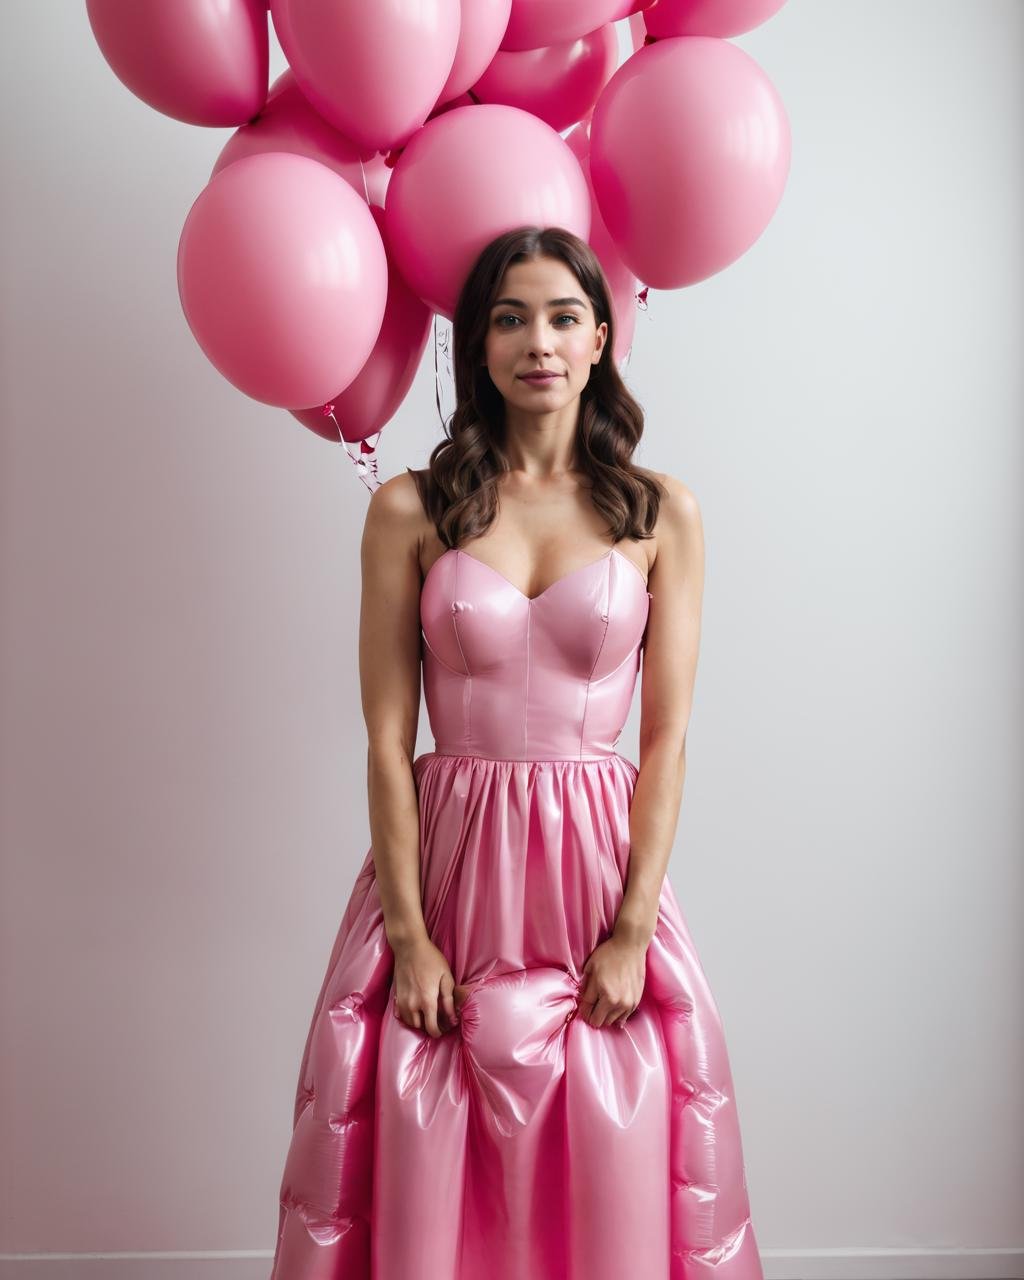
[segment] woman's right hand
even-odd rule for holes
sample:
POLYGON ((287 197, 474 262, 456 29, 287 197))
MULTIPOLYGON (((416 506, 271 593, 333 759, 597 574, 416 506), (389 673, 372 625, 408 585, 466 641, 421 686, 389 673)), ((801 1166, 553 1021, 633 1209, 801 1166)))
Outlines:
POLYGON ((424 1029, 435 1039, 451 1029, 459 1022, 454 999, 455 982, 448 962, 442 951, 425 935, 420 939, 393 949, 395 959, 393 985, 396 1017, 414 1029, 424 1029), (439 1025, 439 1017, 447 1022, 446 1026, 439 1025))

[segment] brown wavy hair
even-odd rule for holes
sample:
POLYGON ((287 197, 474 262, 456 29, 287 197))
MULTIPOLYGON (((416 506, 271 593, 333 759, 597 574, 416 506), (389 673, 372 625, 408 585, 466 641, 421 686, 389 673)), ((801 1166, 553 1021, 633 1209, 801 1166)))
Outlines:
POLYGON ((445 437, 432 449, 426 470, 407 469, 417 486, 423 506, 444 544, 450 548, 481 535, 494 521, 498 504, 497 483, 510 466, 503 445, 505 434, 505 402, 485 367, 485 341, 492 307, 508 265, 544 257, 559 259, 573 272, 593 307, 596 324, 608 324, 607 340, 582 392, 576 442, 576 466, 589 477, 593 504, 608 519, 608 532, 617 540, 651 538, 664 488, 630 462, 645 426, 643 411, 623 382, 613 356, 615 332, 609 289, 598 259, 587 243, 564 228, 525 226, 495 237, 480 253, 462 286, 453 319, 452 338, 456 407, 445 426, 445 437))

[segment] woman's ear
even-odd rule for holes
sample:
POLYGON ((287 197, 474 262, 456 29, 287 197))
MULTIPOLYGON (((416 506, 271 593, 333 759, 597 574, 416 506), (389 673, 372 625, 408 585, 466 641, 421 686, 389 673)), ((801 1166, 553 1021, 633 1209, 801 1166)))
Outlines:
POLYGON ((604 345, 607 340, 608 326, 606 322, 602 322, 598 327, 596 331, 599 341, 595 349, 595 357, 591 362, 595 364, 599 362, 604 345))

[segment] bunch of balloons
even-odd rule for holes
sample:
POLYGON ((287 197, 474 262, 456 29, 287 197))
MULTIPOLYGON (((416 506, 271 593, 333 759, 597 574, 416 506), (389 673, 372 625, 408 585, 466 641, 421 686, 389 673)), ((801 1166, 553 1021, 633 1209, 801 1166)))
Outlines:
POLYGON ((102 53, 123 83, 147 104, 176 119, 201 126, 236 127, 184 222, 177 257, 178 286, 186 320, 205 355, 232 384, 258 401, 282 407, 323 437, 365 442, 395 414, 415 376, 435 313, 451 319, 462 282, 479 252, 493 237, 520 225, 560 226, 589 241, 612 288, 620 362, 632 343, 638 285, 672 290, 703 280, 737 260, 761 235, 781 199, 790 164, 789 124, 778 93, 754 59, 728 40, 770 19, 783 0, 365 0, 87 0, 89 21, 102 53), (272 22, 290 68, 270 86, 268 20, 272 22), (615 22, 629 22, 633 54, 619 67, 615 22))

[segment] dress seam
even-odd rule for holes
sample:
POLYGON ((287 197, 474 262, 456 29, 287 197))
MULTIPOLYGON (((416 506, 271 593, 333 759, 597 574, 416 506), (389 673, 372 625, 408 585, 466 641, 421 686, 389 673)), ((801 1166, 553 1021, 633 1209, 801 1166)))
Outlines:
POLYGON ((608 567, 605 577, 605 598, 603 615, 604 628, 591 670, 588 674, 584 699, 584 703, 581 716, 579 755, 582 759, 583 743, 586 737, 590 693, 594 675, 605 646, 609 629, 610 609, 611 581, 613 558, 609 555, 607 562, 608 567))
POLYGON ((452 604, 452 625, 453 631, 465 669, 465 688, 463 694, 463 706, 465 717, 465 742, 472 743, 472 727, 473 687, 474 677, 469 667, 463 647, 458 622, 458 579, 460 567, 460 557, 456 556, 455 561, 454 598, 452 604))
POLYGON ((462 677, 468 677, 468 672, 454 667, 444 661, 430 643, 425 631, 421 631, 421 636, 426 647, 433 659, 446 671, 454 675, 462 677))
POLYGON ((607 761, 620 760, 630 763, 622 753, 613 751, 605 755, 541 756, 520 757, 502 756, 491 756, 480 753, 464 751, 446 751, 435 747, 434 750, 422 753, 415 759, 478 759, 486 762, 515 764, 522 763, 602 763, 607 761))

